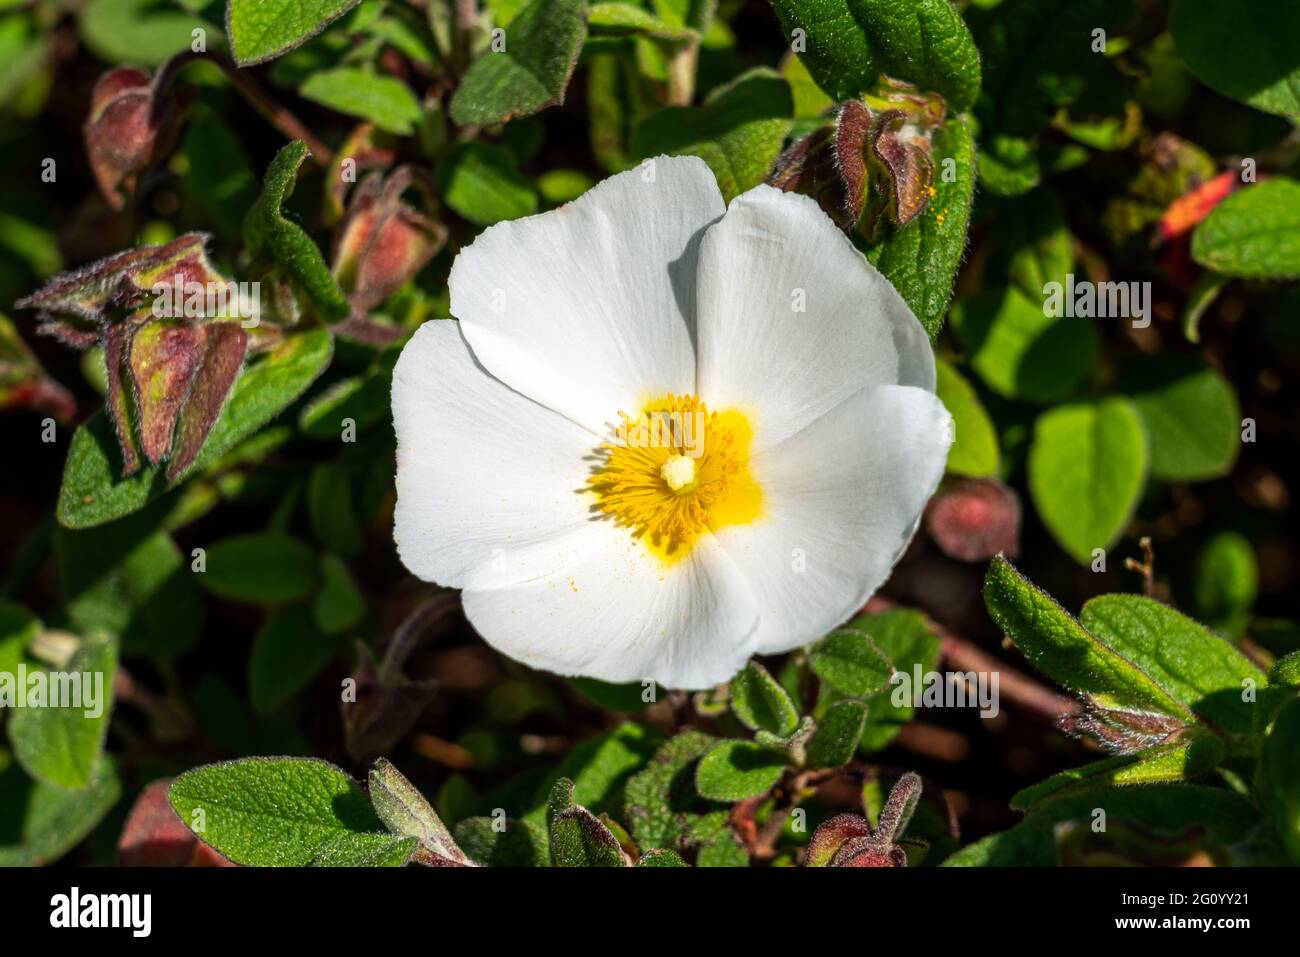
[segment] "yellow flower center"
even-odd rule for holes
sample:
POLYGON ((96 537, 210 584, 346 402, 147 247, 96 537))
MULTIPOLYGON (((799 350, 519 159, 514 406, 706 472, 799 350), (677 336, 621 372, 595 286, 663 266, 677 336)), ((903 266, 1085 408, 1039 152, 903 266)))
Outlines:
POLYGON ((748 467, 752 429, 747 418, 737 410, 710 412, 696 395, 669 395, 648 404, 638 416, 619 411, 620 423, 616 440, 599 448, 600 461, 589 480, 589 490, 597 496, 595 510, 628 529, 665 563, 673 563, 688 555, 692 545, 705 531, 753 521, 761 510, 762 494, 748 467))

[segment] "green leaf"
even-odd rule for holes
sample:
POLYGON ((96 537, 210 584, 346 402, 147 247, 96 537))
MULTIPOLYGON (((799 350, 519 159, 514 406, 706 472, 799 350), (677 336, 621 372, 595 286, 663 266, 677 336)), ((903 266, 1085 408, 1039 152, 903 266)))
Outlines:
POLYGON ((393 834, 415 838, 422 847, 443 859, 462 864, 468 860, 438 815, 416 788, 388 761, 388 760, 380 758, 369 773, 368 793, 377 815, 393 834))
POLYGON ((439 172, 445 203, 467 221, 484 226, 533 214, 537 209, 537 197, 530 183, 517 171, 512 155, 502 147, 476 141, 462 144, 449 154, 439 172))
POLYGON ((938 172, 928 204, 906 228, 889 233, 884 239, 867 250, 868 259, 889 279, 911 308, 933 339, 939 333, 951 297, 954 280, 965 250, 968 224, 975 183, 974 143, 970 125, 965 119, 952 118, 934 133, 932 148, 933 161, 938 172), (948 168, 952 171, 951 181, 946 174, 948 168))
POLYGON ((448 108, 452 119, 459 125, 489 125, 532 115, 549 106, 562 102, 585 37, 587 8, 585 0, 532 0, 505 28, 505 45, 502 51, 486 50, 465 74, 448 108))
POLYGON ((145 465, 131 477, 121 478, 120 452, 112 424, 102 412, 92 417, 75 432, 67 458, 57 509, 58 522, 68 528, 90 528, 135 512, 192 474, 212 464, 241 441, 256 432, 300 396, 328 365, 333 351, 333 338, 327 330, 319 329, 293 335, 263 359, 244 368, 199 455, 189 470, 170 486, 165 480, 164 469, 145 465))
POLYGON ((713 748, 700 760, 695 776, 696 788, 702 797, 720 801, 737 801, 765 793, 777 782, 786 767, 787 757, 783 752, 746 741, 724 741, 713 748))
POLYGON ((1300 10, 1293 4, 1278 4, 1265 0, 1241 0, 1230 7, 1208 0, 1177 0, 1173 7, 1169 26, 1178 52, 1196 77, 1216 91, 1264 111, 1300 121, 1300 59, 1297 55, 1297 39, 1300 35, 1300 10))
POLYGON ((473 817, 460 822, 454 828, 455 840, 471 859, 482 866, 497 867, 536 867, 548 865, 547 839, 543 830, 536 825, 520 821, 502 821, 489 817, 473 817))
POLYGON ((699 156, 711 167, 726 202, 763 181, 777 157, 793 118, 793 101, 788 83, 776 72, 766 68, 756 68, 713 90, 699 107, 669 107, 647 117, 636 130, 631 151, 640 160, 662 154, 699 156))
POLYGON ((316 557, 311 548, 297 540, 278 532, 268 532, 235 536, 221 540, 207 549, 206 570, 199 578, 202 585, 213 593, 232 600, 256 604, 281 604, 305 597, 319 581, 316 557))
POLYGON ((1168 694, 1196 714, 1229 733, 1247 735, 1257 730, 1259 705, 1242 700, 1244 690, 1264 684, 1265 675, 1231 643, 1166 605, 1142 596, 1113 594, 1096 597, 1084 605, 1079 619, 1083 627, 1143 671, 1168 694))
POLYGON ((339 653, 342 644, 322 632, 310 606, 301 604, 277 610, 270 615, 254 638, 249 660, 251 701, 255 712, 265 715, 270 714, 308 685, 339 653))
POLYGON ((653 848, 643 853, 637 862, 637 867, 685 867, 689 866, 675 850, 659 848, 653 848))
POLYGON ((1053 866, 1061 864, 1057 835, 1066 823, 1090 828, 1098 810, 1105 812, 1108 829, 1120 823, 1131 823, 1154 835, 1169 838, 1180 838, 1194 831, 1204 831, 1211 842, 1224 846, 1241 842, 1258 824, 1258 811, 1250 801, 1225 789, 1182 784, 1154 784, 1145 786, 1091 791, 1052 801, 1027 816, 1020 825, 970 844, 945 860, 942 866, 1053 866))
POLYGON ((955 438, 949 452, 946 469, 950 473, 979 478, 990 477, 997 474, 999 466, 999 444, 993 424, 970 383, 945 360, 936 359, 936 394, 953 417, 955 438))
POLYGON ((1293 179, 1275 178, 1248 187, 1229 196, 1216 206, 1198 226, 1193 236, 1192 255, 1199 264, 1227 276, 1258 279, 1300 279, 1300 183, 1293 179))
POLYGON ((374 841, 375 836, 389 837, 363 791, 347 774, 327 762, 306 758, 249 758, 198 767, 179 776, 167 790, 170 805, 197 836, 235 863, 251 866, 305 866, 323 856, 328 861, 384 846, 374 841))
POLYGON ((1055 190, 1044 187, 1016 200, 1000 205, 994 227, 994 262, 991 267, 995 274, 1004 274, 1009 281, 1032 300, 1041 300, 1049 283, 1056 282, 1064 285, 1073 265, 1072 240, 1059 194, 1055 190))
MULTIPOLYGON (((881 613, 861 616, 849 626, 865 632, 888 658, 898 672, 913 674, 918 667, 923 674, 937 668, 941 643, 920 612, 911 609, 897 608, 881 613)), ((885 747, 911 718, 914 710, 909 697, 906 705, 896 705, 892 699, 893 688, 888 687, 865 699, 868 710, 866 726, 862 735, 861 748, 868 753, 885 747)))
POLYGON ((277 57, 299 46, 319 33, 329 24, 356 6, 361 0, 296 0, 291 4, 269 4, 261 0, 228 0, 227 15, 227 31, 235 60, 242 66, 248 66, 277 57))
POLYGON ((310 152, 303 141, 293 141, 282 148, 273 159, 267 170, 262 190, 245 219, 244 236, 249 254, 256 259, 275 264, 289 282, 308 297, 321 317, 328 322, 338 322, 348 317, 352 309, 330 271, 319 248, 301 226, 285 218, 281 207, 294 189, 299 169, 310 152))
POLYGON ((641 683, 613 684, 588 678, 570 678, 569 683, 590 702, 607 711, 627 713, 637 713, 648 707, 650 703, 643 696, 646 689, 641 683))
POLYGON ((838 767, 848 762, 856 752, 867 719, 867 706, 860 701, 845 699, 832 704, 818 723, 817 728, 807 746, 807 766, 814 768, 838 767))
POLYGON ((346 465, 337 461, 328 461, 313 467, 308 484, 307 499, 309 517, 314 534, 321 543, 332 551, 349 558, 357 556, 363 547, 363 534, 355 510, 350 471, 346 465))
POLYGON ((730 707, 741 723, 751 730, 764 730, 783 738, 793 734, 799 724, 799 715, 794 703, 783 687, 757 662, 752 661, 732 679, 730 686, 730 707))
POLYGON ((0 674, 15 674, 19 665, 24 661, 27 649, 40 631, 41 625, 40 621, 26 609, 19 605, 0 599, 0 674))
POLYGON ((1037 421, 1028 456, 1028 477, 1031 494, 1040 517, 1061 547, 1080 563, 1087 564, 1094 560, 1094 549, 1109 549, 1124 531, 1132 517, 1146 483, 1148 456, 1147 440, 1139 413, 1128 399, 1117 397, 1096 402, 1059 406, 1043 414, 1037 421))
POLYGON ((1213 537, 1202 550, 1197 567, 1195 595, 1198 616, 1212 625, 1234 635, 1239 634, 1246 625, 1258 593, 1258 569, 1253 547, 1246 537, 1236 532, 1223 532, 1213 537))
POLYGON ((1001 556, 991 561, 984 586, 985 603, 994 621, 1040 671, 1102 709, 1153 711, 1190 721, 1194 718, 1187 706, 1128 658, 1086 628, 1044 592, 1033 585, 1001 556))
POLYGON ((1286 851, 1294 863, 1300 863, 1300 761, 1295 760, 1300 751, 1300 699, 1293 699, 1278 713, 1271 731, 1263 743, 1257 769, 1255 789, 1259 801, 1286 851))
POLYGON ((162 64, 172 56, 192 49, 194 28, 205 29, 210 47, 220 46, 222 33, 208 21, 171 5, 159 5, 153 0, 92 0, 81 7, 79 19, 79 34, 86 46, 97 56, 108 63, 136 65, 150 67, 162 64))
POLYGON ((27 707, 14 708, 8 723, 8 736, 17 760, 30 775, 43 783, 66 789, 81 789, 90 785, 101 762, 113 701, 113 683, 118 661, 118 649, 115 641, 102 634, 83 637, 75 652, 65 666, 46 673, 45 703, 39 707, 31 701, 32 675, 28 674, 27 707), (71 707, 54 707, 55 694, 68 694, 71 707), (68 684, 60 676, 73 679, 68 684))
POLYGON ((624 722, 608 734, 585 741, 572 750, 562 763, 546 777, 546 783, 534 793, 534 807, 524 818, 533 824, 542 821, 555 780, 562 778, 571 779, 574 785, 572 800, 598 813, 618 811, 617 803, 623 787, 633 773, 640 769, 663 740, 644 726, 631 722, 624 722))
POLYGON ((894 671, 894 665, 876 645, 867 622, 868 615, 856 619, 815 644, 811 650, 810 667, 821 680, 843 694, 858 697, 867 697, 878 692, 887 685, 894 671))
POLYGON ((418 844, 417 838, 378 834, 363 833, 341 835, 321 845, 316 854, 307 865, 313 867, 401 867, 407 864, 418 844))
POLYGON ((1010 800, 1011 808, 1019 810, 1032 810, 1047 802, 1069 794, 1101 788, 1184 781, 1213 769, 1224 758, 1225 750, 1219 739, 1209 734, 1194 734, 1170 743, 1152 747, 1137 754, 1116 756, 1064 771, 1038 784, 1017 792, 1010 800))
POLYGON ((419 100, 406 84, 397 78, 375 73, 364 68, 344 66, 312 73, 299 89, 300 96, 329 108, 370 122, 382 130, 403 136, 412 135, 423 116, 419 100))
POLYGON ((1300 688, 1300 650, 1290 653, 1278 660, 1269 674, 1269 684, 1283 687, 1300 688))
POLYGON ((617 840, 608 828, 587 809, 573 802, 573 782, 562 777, 554 785, 548 814, 549 846, 552 866, 565 867, 623 867, 627 864, 617 840))
POLYGON ((346 631, 357 625, 364 616, 366 609, 364 600, 344 562, 335 555, 328 554, 321 557, 319 564, 321 585, 312 603, 312 614, 317 626, 328 635, 335 635, 346 631))
POLYGON ((644 8, 628 2, 598 2, 591 5, 588 21, 589 34, 594 37, 617 37, 640 36, 661 40, 685 41, 697 36, 693 30, 666 22, 644 8))
POLYGON ((1143 419, 1150 444, 1151 476, 1168 481, 1198 481, 1221 476, 1230 471, 1240 447, 1240 411, 1234 390, 1221 373, 1195 360, 1163 357, 1131 364, 1121 381, 1143 419))
POLYGON ((837 100, 850 99, 874 85, 880 72, 944 95, 951 113, 963 112, 973 104, 980 88, 980 60, 975 44, 958 11, 946 0, 771 0, 789 40, 797 27, 806 31, 806 51, 801 54, 817 83, 837 100))
POLYGON ((994 392, 1007 397, 1042 403, 1052 402, 1070 395, 1093 364, 1098 348, 1098 337, 1093 319, 1049 316, 1041 300, 1031 299, 1014 286, 985 290, 953 305, 952 323, 969 356, 971 366, 994 392))
MULTIPOLYGON (((38 866, 52 863, 85 838, 117 803, 121 796, 121 786, 112 759, 106 755, 96 764, 89 782, 81 790, 69 790, 29 779, 15 762, 0 771, 0 867, 38 866)), ((0 766, 4 761, 4 755, 0 753, 0 766)))

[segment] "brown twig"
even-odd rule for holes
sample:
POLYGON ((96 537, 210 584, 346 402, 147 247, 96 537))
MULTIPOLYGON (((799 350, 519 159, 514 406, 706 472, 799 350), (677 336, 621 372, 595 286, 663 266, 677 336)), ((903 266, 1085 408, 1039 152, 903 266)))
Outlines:
POLYGON ((999 693, 1022 707, 1052 719, 1081 710, 1079 703, 1073 699, 1060 695, 963 638, 938 625, 937 630, 941 638, 941 655, 951 665, 962 671, 999 672, 999 693))
POLYGON ((1149 536, 1144 536, 1138 541, 1143 554, 1143 561, 1140 562, 1132 558, 1125 558, 1124 565, 1126 569, 1137 572, 1143 577, 1143 591, 1145 596, 1151 598, 1155 597, 1157 589, 1155 578, 1155 562, 1152 541, 1149 536))

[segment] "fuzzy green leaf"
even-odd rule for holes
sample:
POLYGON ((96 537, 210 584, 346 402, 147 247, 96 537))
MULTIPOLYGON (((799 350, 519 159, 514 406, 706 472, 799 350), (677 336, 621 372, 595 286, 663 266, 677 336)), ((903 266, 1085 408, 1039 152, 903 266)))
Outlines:
POLYGON ((297 0, 290 4, 267 3, 262 0, 228 0, 226 24, 233 55, 242 67, 269 60, 297 47, 318 34, 329 24, 356 6, 361 0, 297 0))
POLYGON ((780 737, 787 737, 795 732, 799 722, 799 715, 794 703, 783 687, 758 663, 752 661, 730 682, 730 706, 737 718, 750 730, 765 730, 780 737))
POLYGON ((481 142, 463 143, 450 153, 439 171, 439 179, 446 204, 466 220, 484 226, 529 215, 537 211, 537 197, 530 183, 519 173, 509 152, 501 147, 481 142))
POLYGON ((1033 585, 1005 559, 999 556, 991 562, 984 586, 984 600, 993 619, 1036 667, 1065 687, 1081 695, 1100 708, 1154 711, 1190 722, 1194 719, 1188 707, 1112 646, 1089 631, 1044 592, 1033 585))
POLYGON ((319 248, 301 226, 285 217, 282 206, 295 187, 297 174, 309 151, 303 141, 292 141, 279 151, 268 168, 261 193, 249 211, 244 224, 244 237, 250 256, 268 263, 274 263, 292 285, 306 295, 322 318, 329 322, 340 322, 350 314, 351 307, 330 271, 319 248))
POLYGON ((1300 650, 1290 653, 1277 661, 1269 674, 1269 684, 1283 687, 1300 688, 1300 650))
POLYGON ((553 787, 548 812, 549 848, 552 866, 565 867, 626 867, 626 861, 617 840, 611 831, 586 808, 573 802, 574 784, 566 778, 560 778, 553 787))
POLYGON ((686 863, 678 853, 670 849, 654 848, 643 853, 637 862, 637 867, 688 867, 686 863))
POLYGON ((454 829, 455 840, 469 858, 481 865, 493 867, 536 867, 549 865, 546 835, 541 828, 528 822, 508 820, 502 821, 489 817, 474 817, 459 822, 454 829))
POLYGON ((816 730, 807 746, 807 766, 815 768, 838 767, 848 762, 856 752, 867 719, 867 706, 860 701, 845 699, 832 704, 818 723, 816 730))
POLYGON ((934 164, 938 174, 928 204, 906 228, 893 231, 866 251, 868 259, 889 279, 911 308, 933 339, 939 333, 952 293, 953 283, 966 248, 967 229, 975 183, 974 142, 969 122, 953 117, 934 134, 932 152, 934 164), (951 169, 951 181, 945 173, 951 169))
POLYGON ((1131 365, 1122 380, 1144 422, 1150 443, 1151 476, 1168 481, 1196 481, 1218 477, 1230 471, 1240 448, 1240 411, 1234 390, 1221 373, 1196 361, 1163 358, 1131 365))
POLYGON ((121 785, 111 758, 107 756, 98 761, 87 784, 81 790, 70 790, 30 779, 16 762, 0 771, 0 867, 38 866, 52 863, 87 836, 121 798, 121 785))
MULTIPOLYGON (((918 667, 923 674, 937 668, 941 642, 919 611, 899 608, 876 614, 859 616, 850 626, 865 632, 899 672, 913 674, 918 667)), ((866 724, 861 741, 863 751, 876 751, 886 746, 912 717, 914 710, 910 702, 899 707, 892 700, 893 687, 887 687, 866 699, 868 711, 866 724)))
POLYGON ((376 813, 393 834, 416 838, 421 846, 441 858, 458 863, 466 863, 467 859, 438 815, 419 791, 386 759, 379 759, 369 773, 368 793, 376 813))
POLYGON ((401 867, 407 865, 419 841, 414 837, 394 836, 389 834, 349 833, 337 837, 323 844, 308 864, 313 867, 401 867))
POLYGON ((368 851, 373 853, 386 847, 376 837, 390 838, 363 791, 347 774, 327 762, 305 758, 250 758, 199 767, 179 776, 168 789, 169 803, 197 836, 234 862, 250 866, 305 866, 323 857, 324 862, 341 860, 368 851))
POLYGON ((585 37, 587 9, 586 0, 532 0, 505 28, 505 47, 499 51, 487 49, 465 74, 449 106, 451 118, 461 125, 483 125, 500 123, 534 114, 551 105, 562 103, 585 37))
POLYGON ((1235 532, 1223 532, 1213 537, 1204 547, 1198 561, 1195 588, 1196 609, 1199 617, 1214 627, 1233 635, 1240 633, 1247 623, 1258 593, 1258 567, 1253 546, 1245 536, 1235 532))
POLYGON ((633 155, 643 159, 662 154, 699 156, 710 166, 726 202, 763 181, 778 155, 793 118, 793 101, 788 83, 771 69, 756 68, 713 90, 699 107, 671 107, 650 115, 637 129, 632 144, 633 155))
POLYGON ((1032 810, 1047 802, 1069 794, 1094 789, 1155 783, 1184 781, 1213 769, 1224 758, 1225 750, 1219 739, 1209 734, 1196 734, 1171 743, 1150 748, 1135 755, 1115 756, 1061 772, 1038 784, 1021 790, 1010 799, 1011 807, 1018 810, 1032 810))
POLYGON ((1175 610, 1152 599, 1134 595, 1111 594, 1095 598, 1085 604, 1079 617, 1082 626, 1140 669, 1182 705, 1232 734, 1249 734, 1257 729, 1260 707, 1252 701, 1243 701, 1243 690, 1255 690, 1266 678, 1234 645, 1175 610))
POLYGON ((866 697, 878 692, 887 685, 894 670, 894 665, 884 653, 876 646, 864 616, 856 619, 814 645, 810 659, 811 668, 823 681, 843 694, 858 697, 866 697))
MULTIPOLYGON (((28 700, 28 706, 14 709, 8 723, 8 736, 18 762, 37 780, 60 788, 81 789, 90 785, 102 756, 113 702, 113 684, 118 662, 117 642, 103 634, 84 637, 69 661, 56 671, 75 678, 75 683, 62 689, 73 696, 71 707, 53 707, 53 697, 58 691, 54 672, 47 672, 47 699, 42 707, 28 700), (86 687, 83 675, 89 675, 90 687, 86 687)), ((32 678, 29 674, 27 691, 30 699, 32 678)))
POLYGON ((1126 398, 1116 397, 1092 403, 1058 406, 1038 418, 1028 458, 1028 476, 1031 495, 1041 518, 1060 546, 1077 561, 1085 565, 1094 560, 1094 549, 1109 549, 1121 536, 1133 515, 1147 479, 1148 447, 1142 420, 1134 405, 1126 398))
POLYGON ((849 99, 871 88, 881 73, 942 94, 953 114, 968 109, 974 102, 980 88, 980 61, 978 51, 958 11, 946 0, 771 0, 788 39, 798 27, 806 32, 806 50, 800 54, 818 83, 837 100, 849 99))
MULTIPOLYGON (((188 474, 205 468, 263 426, 299 397, 329 364, 334 344, 329 331, 319 329, 293 335, 262 360, 249 365, 241 374, 188 474)), ((85 528, 100 525, 136 511, 174 486, 168 484, 163 469, 146 465, 130 477, 121 478, 120 449, 111 423, 106 415, 98 412, 75 432, 64 471, 57 510, 58 521, 68 528, 85 528)))
POLYGON ((780 777, 786 766, 787 757, 783 752, 746 741, 726 741, 712 748, 700 761, 695 776, 697 790, 701 796, 717 801, 737 801, 762 794, 771 788, 780 777))
POLYGON ((1227 276, 1257 279, 1300 279, 1300 182, 1292 179, 1276 178, 1253 185, 1229 196, 1216 206, 1198 226, 1193 236, 1192 253, 1198 263, 1227 276))

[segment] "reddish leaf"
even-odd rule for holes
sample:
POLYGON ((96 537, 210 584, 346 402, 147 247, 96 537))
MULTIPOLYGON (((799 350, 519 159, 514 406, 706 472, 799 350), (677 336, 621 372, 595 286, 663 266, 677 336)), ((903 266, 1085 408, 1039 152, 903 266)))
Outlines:
POLYGON ((133 475, 139 468, 139 448, 136 440, 132 397, 128 385, 130 378, 127 358, 131 337, 136 329, 133 324, 123 322, 108 326, 104 332, 104 351, 107 379, 106 407, 117 436, 123 459, 123 476, 133 475))
POLYGON ((237 322, 223 321, 201 325, 205 338, 205 346, 201 364, 179 416, 179 434, 167 470, 168 481, 175 481, 196 459, 222 408, 244 360, 248 338, 244 329, 237 322))
POLYGON ((817 867, 830 866, 843 845, 853 840, 869 840, 872 834, 872 828, 866 819, 858 815, 845 813, 838 815, 824 822, 818 827, 811 840, 804 861, 804 865, 817 867))
MULTIPOLYGON (((130 342, 129 363, 136 400, 141 447, 150 464, 156 465, 171 452, 177 419, 189 393, 204 353, 205 337, 204 327, 183 320, 164 319, 146 322, 135 333, 130 342)), ((195 389, 202 389, 204 384, 194 383, 195 389)))
POLYGON ((172 148, 184 99, 160 96, 148 73, 132 67, 119 67, 101 75, 92 95, 91 111, 83 130, 90 165, 103 195, 113 208, 119 210, 125 205, 125 198, 134 192, 141 172, 172 148))

